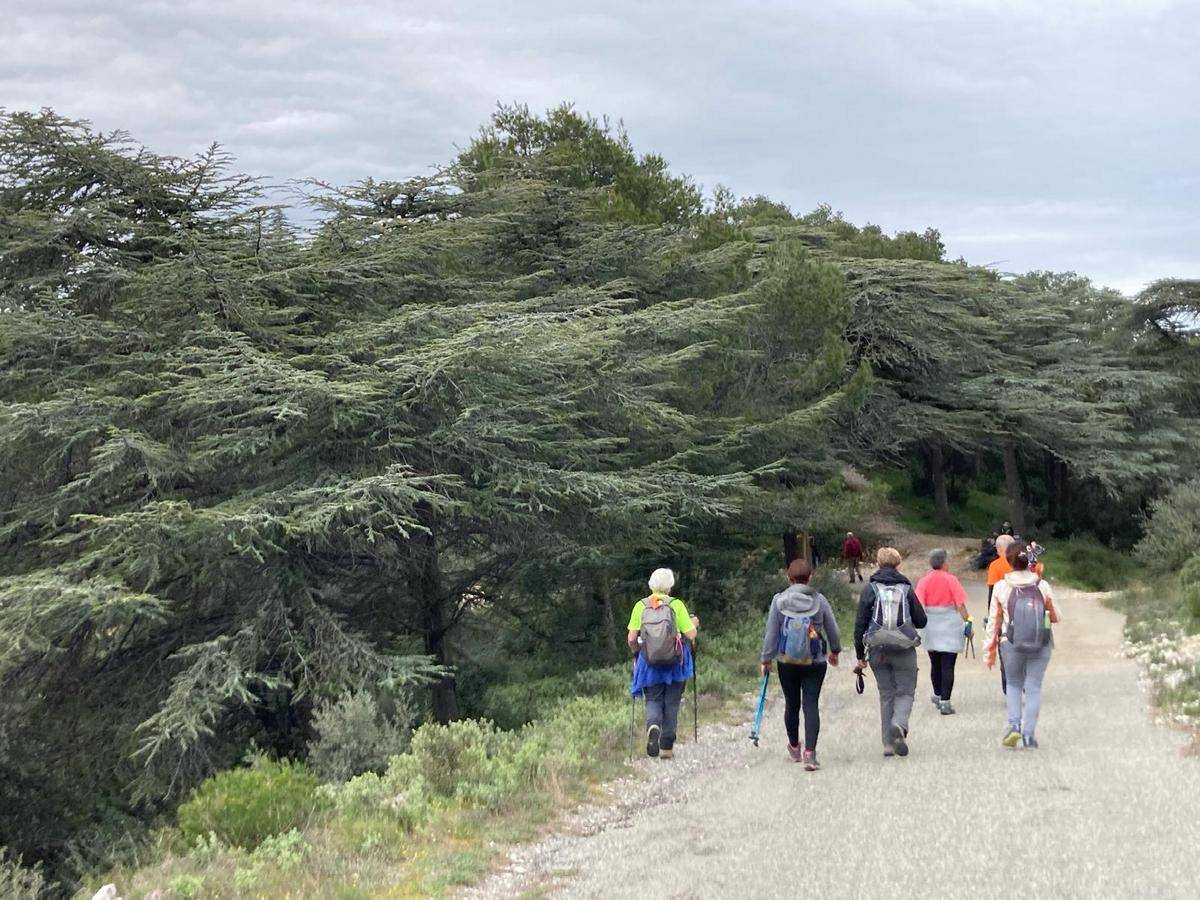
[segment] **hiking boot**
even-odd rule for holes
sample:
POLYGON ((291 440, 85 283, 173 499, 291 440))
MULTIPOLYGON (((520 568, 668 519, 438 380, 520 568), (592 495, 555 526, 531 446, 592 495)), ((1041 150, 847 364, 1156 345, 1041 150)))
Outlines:
POLYGON ((889 734, 892 748, 896 755, 903 757, 907 756, 909 751, 906 741, 906 731, 900 726, 893 724, 889 734))
POLYGON ((806 771, 814 771, 819 770, 820 766, 815 754, 815 750, 805 750, 803 753, 803 764, 806 771))
POLYGON ((890 744, 885 744, 883 748, 883 757, 894 757, 896 754, 894 749, 890 744))
POLYGON ((653 725, 648 728, 647 733, 646 753, 650 757, 658 757, 660 752, 660 742, 661 728, 657 725, 653 725))
POLYGON ((1038 741, 1031 735, 1023 735, 1022 738, 1023 747, 1027 749, 1038 749, 1038 741))
POLYGON ((955 711, 949 700, 939 702, 939 711, 942 716, 955 715, 955 711))
POLYGON ((1020 731, 1016 728, 1010 726, 1009 730, 1002 739, 1002 745, 1009 748, 1015 748, 1021 743, 1022 739, 1020 731))
POLYGON ((664 748, 666 747, 660 749, 659 758, 664 760, 673 759, 673 748, 664 748))
POLYGON ((800 744, 793 745, 789 744, 788 747, 788 753, 792 760, 796 762, 801 762, 804 755, 804 747, 800 744))

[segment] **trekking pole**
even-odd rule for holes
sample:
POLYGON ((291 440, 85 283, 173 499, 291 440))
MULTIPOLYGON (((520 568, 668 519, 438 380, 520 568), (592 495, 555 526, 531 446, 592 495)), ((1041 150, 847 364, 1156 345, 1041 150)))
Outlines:
POLYGON ((635 728, 634 695, 630 691, 630 733, 629 756, 629 761, 632 762, 634 754, 635 728))
POLYGON ((769 671, 763 675, 761 688, 754 723, 749 737, 756 748, 759 746, 759 740, 769 677, 769 671))
POLYGON ((698 742, 698 683, 697 679, 698 673, 697 656, 698 638, 692 642, 693 658, 693 710, 694 742, 698 742))

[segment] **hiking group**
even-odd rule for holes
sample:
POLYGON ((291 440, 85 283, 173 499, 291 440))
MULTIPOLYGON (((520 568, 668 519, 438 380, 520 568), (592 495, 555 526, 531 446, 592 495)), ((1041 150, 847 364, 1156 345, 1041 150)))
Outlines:
MULTIPOLYGON (((878 693, 883 756, 907 756, 910 720, 918 683, 918 646, 924 646, 930 662, 931 701, 942 716, 955 715, 952 698, 958 655, 973 651, 974 621, 967 610, 967 592, 948 568, 947 551, 938 548, 929 554, 929 571, 914 585, 898 570, 903 557, 894 547, 881 547, 876 554, 876 570, 865 582, 857 603, 853 636, 857 690, 863 693, 865 671, 872 671, 878 693)), ((989 670, 999 661, 1009 724, 1000 743, 1007 747, 1035 748, 1042 682, 1053 648, 1051 625, 1059 621, 1052 590, 1044 579, 1038 546, 1003 533, 994 540, 996 555, 988 565, 988 607, 984 656, 989 670)), ((837 667, 842 650, 841 636, 830 600, 809 584, 814 570, 806 560, 796 558, 787 567, 788 588, 773 596, 768 610, 760 656, 761 690, 752 738, 756 746, 772 663, 784 696, 784 721, 790 757, 809 771, 819 770, 820 694, 830 666, 837 667)), ((700 623, 680 598, 671 597, 675 575, 666 568, 655 570, 648 582, 652 594, 634 605, 628 624, 628 644, 635 658, 630 695, 645 700, 646 753, 667 760, 673 757, 679 713, 686 683, 695 677, 695 643, 700 623)), ((862 580, 860 566, 864 553, 860 539, 849 532, 841 553, 850 581, 862 580)))

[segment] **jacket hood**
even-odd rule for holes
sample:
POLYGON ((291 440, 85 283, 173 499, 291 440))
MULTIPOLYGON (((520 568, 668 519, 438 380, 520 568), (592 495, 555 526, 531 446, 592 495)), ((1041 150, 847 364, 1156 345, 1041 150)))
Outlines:
POLYGON ((911 582, 894 567, 886 566, 880 569, 870 576, 870 581, 885 584, 911 584, 911 582))
POLYGON ((822 595, 808 584, 792 584, 785 590, 775 595, 773 599, 779 607, 780 611, 792 615, 813 615, 819 610, 822 595))
POLYGON ((1023 587, 1037 584, 1041 579, 1035 572, 1028 570, 1016 570, 1005 574, 1004 580, 1015 587, 1023 587))

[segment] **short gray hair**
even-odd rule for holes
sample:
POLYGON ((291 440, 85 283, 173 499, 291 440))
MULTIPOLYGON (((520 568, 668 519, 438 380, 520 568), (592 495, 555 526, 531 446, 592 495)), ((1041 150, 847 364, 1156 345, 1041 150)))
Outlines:
POLYGON ((945 566, 948 556, 947 550, 940 548, 931 550, 928 557, 929 563, 931 569, 939 569, 945 566))
POLYGON ((659 594, 669 594, 675 583, 675 578, 673 572, 668 568, 658 568, 652 574, 649 579, 648 584, 652 592, 659 594))

